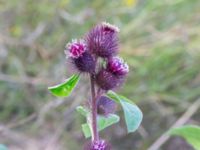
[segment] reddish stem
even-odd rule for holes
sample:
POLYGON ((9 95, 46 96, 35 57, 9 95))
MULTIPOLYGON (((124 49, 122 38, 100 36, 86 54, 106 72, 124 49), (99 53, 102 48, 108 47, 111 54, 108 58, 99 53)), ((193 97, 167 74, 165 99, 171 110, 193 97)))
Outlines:
POLYGON ((91 87, 92 103, 92 126, 93 138, 92 136, 93 140, 92 138, 93 141, 97 141, 99 140, 99 136, 97 126, 97 98, 99 97, 96 97, 95 90, 94 75, 90 75, 91 87))

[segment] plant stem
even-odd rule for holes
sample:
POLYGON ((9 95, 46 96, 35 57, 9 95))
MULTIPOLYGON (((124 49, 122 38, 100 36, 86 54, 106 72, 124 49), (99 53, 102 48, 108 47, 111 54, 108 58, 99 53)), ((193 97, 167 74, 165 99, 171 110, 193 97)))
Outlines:
POLYGON ((94 75, 91 74, 90 77, 91 84, 91 88, 92 104, 92 129, 93 135, 92 140, 95 141, 99 140, 99 137, 97 127, 97 98, 95 92, 95 87, 94 83, 95 85, 94 80, 94 75))

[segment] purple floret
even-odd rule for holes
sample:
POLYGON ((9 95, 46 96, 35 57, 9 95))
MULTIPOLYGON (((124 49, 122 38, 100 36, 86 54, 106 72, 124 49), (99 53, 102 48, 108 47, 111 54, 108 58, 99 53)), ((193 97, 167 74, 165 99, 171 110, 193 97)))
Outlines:
POLYGON ((127 63, 125 63, 123 59, 119 57, 112 57, 114 58, 110 58, 108 62, 108 65, 107 66, 108 70, 117 75, 126 75, 129 71, 129 65, 128 67, 127 63))
POLYGON ((86 50, 86 45, 84 41, 85 40, 80 40, 74 39, 76 40, 72 40, 72 42, 69 42, 66 46, 65 55, 66 53, 67 57, 75 58, 79 58, 86 50))
POLYGON ((104 140, 98 140, 100 141, 95 141, 87 143, 84 148, 84 150, 111 150, 111 145, 107 142, 104 140))

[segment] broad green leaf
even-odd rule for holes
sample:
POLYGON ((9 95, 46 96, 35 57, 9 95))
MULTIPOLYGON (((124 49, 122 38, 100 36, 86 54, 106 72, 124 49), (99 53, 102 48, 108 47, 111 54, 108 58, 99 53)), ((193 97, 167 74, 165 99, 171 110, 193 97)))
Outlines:
POLYGON ((82 115, 86 117, 88 116, 89 112, 90 111, 82 106, 77 106, 76 108, 77 112, 78 112, 82 115))
POLYGON ((66 97, 70 95, 70 94, 77 84, 80 78, 80 76, 78 75, 72 75, 72 76, 65 81, 65 82, 55 86, 49 87, 48 88, 53 95, 60 97, 66 97))
POLYGON ((138 128, 142 121, 143 115, 141 111, 132 101, 125 97, 121 95, 119 95, 112 91, 109 91, 106 95, 115 101, 121 104, 123 109, 126 123, 127 127, 128 133, 133 132, 138 128))
POLYGON ((168 134, 173 135, 175 135, 183 137, 187 142, 193 146, 195 150, 200 150, 200 128, 199 126, 191 125, 188 125, 180 127, 176 128, 173 128, 169 130, 168 134))
POLYGON ((8 150, 8 149, 5 145, 1 144, 0 145, 0 150, 8 150))
POLYGON ((122 106, 124 112, 126 124, 127 126, 128 133, 136 131, 140 125, 142 121, 143 115, 141 111, 137 106, 137 105, 132 104, 122 100, 120 102, 122 106))
MULTIPOLYGON (((102 116, 98 116, 98 131, 101 131, 106 128, 118 122, 119 122, 120 119, 119 116, 118 116, 114 114, 110 114, 110 115, 106 117, 102 116)), ((82 130, 84 134, 85 137, 88 138, 91 136, 91 131, 88 123, 84 123, 86 124, 82 124, 82 130)))

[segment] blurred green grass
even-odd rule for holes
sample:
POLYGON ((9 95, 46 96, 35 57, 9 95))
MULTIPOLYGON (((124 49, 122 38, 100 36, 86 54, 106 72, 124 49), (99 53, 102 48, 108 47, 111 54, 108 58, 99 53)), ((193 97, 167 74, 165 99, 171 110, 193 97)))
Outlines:
MULTIPOLYGON (((57 1, 53 0, 34 1, 30 0, 1 0, 0 3, 0 111, 0 121, 2 125, 12 124, 33 114, 37 116, 30 124, 14 128, 15 130, 32 137, 40 135, 46 136, 51 135, 51 129, 55 130, 58 125, 62 124, 64 132, 61 134, 60 143, 66 146, 66 149, 81 149, 77 144, 78 140, 84 141, 81 135, 80 122, 84 121, 80 116, 70 114, 73 110, 76 104, 83 103, 87 95, 86 93, 87 89, 82 87, 84 85, 88 86, 86 77, 83 77, 77 92, 83 97, 78 97, 74 94, 67 100, 62 103, 53 109, 48 103, 60 101, 48 93, 47 86, 60 81, 65 78, 70 74, 69 66, 66 66, 63 50, 66 43, 72 38, 81 37, 93 26, 102 21, 108 21, 120 27, 121 54, 130 65, 130 73, 125 85, 119 92, 125 95, 139 104, 144 112, 144 116, 143 126, 148 134, 144 138, 139 131, 135 134, 125 136, 124 129, 120 135, 116 133, 123 124, 116 125, 106 137, 116 144, 114 148, 117 150, 134 148, 142 150, 147 148, 151 142, 171 125, 181 113, 185 111, 190 103, 200 96, 200 31, 200 19, 199 15, 200 1, 196 0, 191 1, 187 0, 173 0, 159 1, 153 0, 149 1, 145 0, 105 0, 99 1, 79 0, 75 1, 69 0, 61 0, 57 1), (45 114, 42 124, 42 129, 35 127, 40 119, 41 112, 47 105, 51 108, 45 114), (72 144, 65 144, 66 138, 72 144), (122 137, 124 140, 121 144, 116 141, 121 141, 122 137), (153 120, 156 124, 150 124, 153 120), (44 129, 44 133, 39 131, 44 129), (111 140, 111 135, 115 136, 111 140), (77 103, 74 99, 78 99, 77 103)), ((12 146, 12 141, 0 138, 0 140, 3 140, 12 146)))

